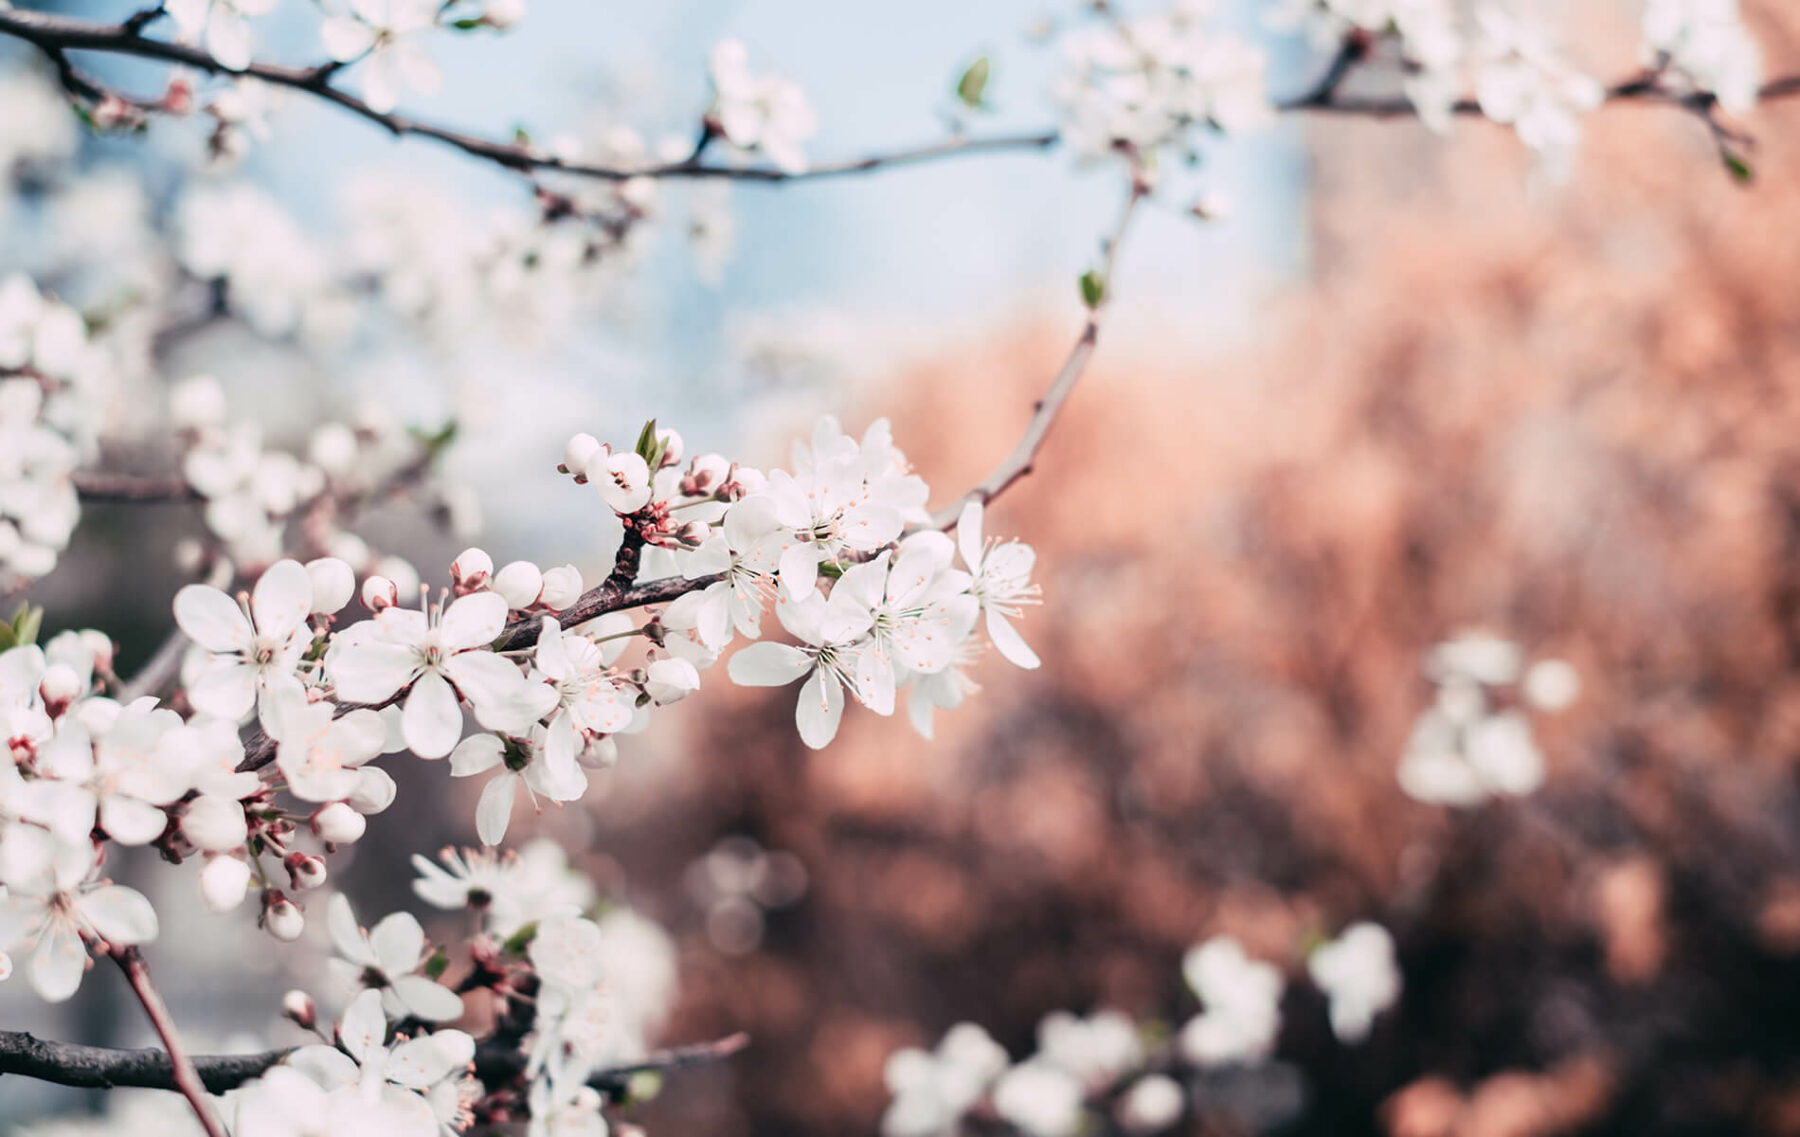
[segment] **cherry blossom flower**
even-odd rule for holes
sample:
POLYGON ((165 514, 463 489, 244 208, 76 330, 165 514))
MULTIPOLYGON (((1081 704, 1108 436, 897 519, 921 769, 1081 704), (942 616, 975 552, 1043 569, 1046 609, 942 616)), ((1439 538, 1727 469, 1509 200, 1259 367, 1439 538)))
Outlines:
POLYGON ((390 1109, 396 1120, 404 1119, 404 1125, 390 1132, 423 1137, 436 1137, 440 1121, 426 1095, 440 1083, 464 1077, 475 1052, 474 1040, 461 1030, 443 1029, 413 1039, 399 1038, 387 1045, 388 1021, 383 1011, 383 992, 371 989, 358 996, 340 1019, 336 1032, 338 1047, 318 1045, 300 1047, 288 1056, 286 1065, 300 1071, 328 1091, 354 1086, 361 1101, 390 1109))
POLYGON ((1284 984, 1281 974, 1272 964, 1248 959, 1236 938, 1219 935, 1190 950, 1184 958, 1183 971, 1188 984, 1204 1003, 1204 1010, 1183 1026, 1178 1039, 1183 1054, 1200 1066, 1261 1063, 1272 1053, 1280 1024, 1279 1006, 1284 984))
POLYGON ((420 33, 435 27, 440 6, 436 0, 349 0, 350 15, 328 17, 320 27, 327 54, 343 64, 366 59, 363 75, 363 100, 378 113, 393 111, 403 85, 426 94, 436 94, 443 84, 441 72, 417 41, 420 33))
POLYGON ((385 703, 410 686, 403 706, 402 727, 407 746, 421 758, 439 758, 449 754, 463 732, 458 692, 473 705, 478 720, 499 729, 535 718, 517 706, 526 696, 524 678, 513 664, 485 649, 506 626, 507 602, 493 592, 474 593, 428 611, 388 607, 371 620, 351 627, 335 637, 325 656, 325 668, 340 699, 356 703, 385 703))
POLYGON ((241 720, 255 705, 266 730, 272 725, 274 701, 304 699, 304 691, 295 670, 314 637, 306 621, 313 607, 313 590, 308 570, 295 560, 280 560, 263 573, 252 591, 247 612, 224 591, 202 584, 186 585, 174 599, 174 615, 183 632, 207 653, 184 676, 190 700, 200 712, 233 721, 241 720))
POLYGON ((1079 1079, 1055 1064, 1035 1059, 1016 1065, 1002 1076, 993 1089, 994 1111, 1030 1137, 1070 1137, 1080 1129, 1084 1117, 1082 1084, 1079 1079))
POLYGON ((1744 23, 1738 0, 1647 0, 1643 17, 1643 34, 1650 65, 1670 68, 1693 90, 1714 94, 1723 110, 1740 115, 1753 109, 1758 99, 1762 72, 1761 49, 1744 23))
POLYGON ((1340 1040, 1347 1043, 1359 1043, 1368 1036, 1375 1016, 1395 1004, 1402 988, 1392 936, 1379 925, 1361 921, 1347 928, 1337 939, 1316 949, 1307 961, 1310 977, 1329 996, 1331 1028, 1340 1040))
POLYGON ((1009 1067, 1006 1052, 980 1027, 970 1023, 959 1023, 948 1031, 934 1052, 908 1047, 892 1054, 885 1065, 884 1080, 894 1098, 881 1119, 882 1137, 933 1137, 954 1131, 958 1119, 986 1094, 993 1082, 1009 1067))
POLYGON ((533 728, 531 740, 503 739, 493 734, 476 734, 464 739, 450 756, 452 777, 466 777, 494 770, 500 771, 484 787, 476 812, 478 835, 485 845, 498 845, 504 838, 519 789, 523 786, 535 807, 538 794, 558 802, 577 800, 585 793, 589 780, 572 753, 559 749, 553 754, 547 746, 547 730, 541 726, 533 728))
POLYGON ((363 765, 382 753, 388 732, 377 713, 362 707, 339 716, 330 702, 307 703, 302 699, 280 705, 276 717, 276 763, 294 796, 308 802, 331 802, 347 800, 363 785, 363 765))
POLYGON ((845 687, 855 688, 860 651, 855 645, 869 628, 869 614, 850 603, 833 603, 815 591, 799 602, 780 601, 775 610, 782 625, 806 646, 765 642, 754 644, 736 653, 727 668, 734 683, 750 686, 783 686, 805 677, 796 705, 796 724, 803 742, 815 749, 824 748, 836 734, 845 704, 845 687))
MULTIPOLYGON (((8 895, 0 909, 0 943, 30 950, 29 978, 32 988, 47 1002, 62 1002, 74 995, 89 963, 84 940, 122 948, 151 942, 158 936, 158 919, 149 901, 135 890, 95 879, 98 857, 92 846, 64 845, 43 871, 28 879, 10 879, 8 895)), ((0 952, 0 972, 10 975, 11 965, 0 952)))
POLYGON ((534 658, 535 667, 555 686, 556 703, 547 727, 547 747, 555 752, 549 760, 557 766, 572 760, 585 746, 584 735, 607 735, 628 727, 633 716, 635 697, 619 682, 606 664, 601 646, 584 637, 564 633, 555 617, 545 616, 542 623, 534 658))
POLYGON ((42 778, 26 785, 20 813, 49 827, 70 843, 83 838, 97 825, 120 845, 146 845, 162 834, 168 820, 163 808, 181 798, 191 787, 188 764, 164 746, 165 735, 182 725, 179 716, 147 698, 115 711, 108 722, 89 723, 69 718, 60 723, 55 738, 40 748, 38 766, 42 778))
POLYGON ((246 17, 265 16, 274 10, 278 0, 165 0, 164 9, 176 23, 178 36, 186 41, 204 41, 206 47, 222 66, 232 71, 241 71, 250 65, 252 54, 252 38, 246 17))
POLYGON ((969 590, 986 616, 986 629, 991 640, 1004 657, 1021 668, 1036 669, 1041 662, 1010 622, 1020 615, 1022 606, 1039 602, 1040 589, 1028 579, 1035 564, 1035 552, 1023 542, 984 542, 982 525, 984 509, 980 503, 973 500, 964 506, 957 524, 957 546, 972 577, 969 590))
POLYGON ((747 51, 739 41, 725 40, 715 45, 710 57, 710 72, 716 98, 709 116, 725 138, 735 146, 765 154, 776 167, 789 173, 800 173, 807 167, 802 145, 817 132, 818 119, 799 84, 770 75, 753 75, 749 72, 747 51))
POLYGON ((366 987, 380 992, 381 1003, 388 1016, 397 1020, 411 1015, 429 1022, 446 1022, 460 1017, 464 1010, 459 996, 429 977, 416 973, 425 961, 423 929, 415 917, 403 912, 391 913, 367 932, 360 928, 347 898, 340 893, 332 896, 327 908, 327 924, 333 946, 356 980, 366 987))

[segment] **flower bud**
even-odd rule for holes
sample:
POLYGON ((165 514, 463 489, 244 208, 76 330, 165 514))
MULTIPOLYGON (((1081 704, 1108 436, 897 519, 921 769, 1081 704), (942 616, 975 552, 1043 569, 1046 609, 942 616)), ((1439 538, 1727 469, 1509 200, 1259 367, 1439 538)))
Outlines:
POLYGON ((482 14, 482 22, 489 26, 498 30, 504 30, 519 22, 525 16, 526 0, 489 0, 482 14))
POLYGON ((217 380, 208 375, 195 375, 176 383, 170 390, 170 418, 176 429, 194 431, 222 425, 226 417, 226 404, 223 389, 217 380))
POLYGON ((656 431, 657 443, 665 449, 661 461, 661 466, 668 466, 678 464, 684 454, 684 445, 682 437, 675 430, 667 428, 656 431))
POLYGON ((544 582, 543 575, 537 566, 526 561, 515 561, 503 566, 493 577, 493 590, 504 598, 512 610, 526 610, 537 602, 543 590, 544 582))
POLYGON ((723 455, 716 453, 706 453, 695 458, 680 485, 681 492, 689 496, 700 496, 711 495, 723 486, 730 474, 730 463, 723 455))
POLYGON ((451 574, 457 595, 464 595, 487 587, 493 573, 493 563, 490 556, 480 548, 470 547, 459 554, 451 564, 451 574))
POLYGON ((57 663, 51 665, 43 672, 38 691, 45 705, 45 710, 53 717, 59 716, 68 705, 85 692, 80 676, 67 664, 57 663))
POLYGON ((278 891, 271 891, 268 896, 263 915, 263 926, 275 938, 284 942, 294 942, 304 933, 305 919, 301 910, 278 891))
POLYGON ((539 599, 543 605, 555 611, 562 611, 575 604, 583 592, 583 580, 579 570, 572 565, 562 565, 544 571, 542 589, 539 599))
POLYGON ((307 562, 305 566, 312 589, 312 614, 331 615, 341 610, 355 594, 354 574, 349 564, 336 557, 323 557, 307 562))
POLYGON ((595 455, 602 453, 603 447, 595 437, 586 433, 577 433, 566 443, 562 463, 558 466, 559 471, 574 475, 578 482, 585 482, 588 465, 595 455))
POLYGON ((318 887, 325 882, 327 874, 326 864, 321 858, 296 851, 291 853, 283 860, 283 864, 288 873, 291 886, 297 891, 303 891, 318 887))
POLYGON ((365 578, 361 591, 362 604, 373 612, 379 612, 396 604, 398 600, 398 590, 394 581, 382 576, 374 575, 365 578))
POLYGON ((337 845, 353 844, 365 833, 367 823, 363 816, 344 802, 334 802, 323 807, 312 815, 311 824, 314 833, 327 842, 337 845))
POLYGON ((376 574, 386 577, 393 581, 398 593, 415 598, 419 593, 421 581, 417 569, 408 561, 403 558, 389 555, 378 560, 373 567, 376 574))
POLYGON ((92 656, 94 670, 103 673, 111 672, 115 660, 117 648, 113 640, 104 633, 93 629, 87 629, 78 633, 81 644, 92 656))
POLYGON ((358 447, 357 439, 351 428, 341 423, 329 422, 320 425, 313 432, 308 443, 308 458, 316 466, 332 477, 340 477, 349 472, 356 460, 358 447))
POLYGON ((676 534, 676 540, 688 548, 697 548, 707 540, 711 534, 711 527, 704 521, 692 521, 681 527, 676 534))
POLYGON ((1189 210, 1196 219, 1210 221, 1227 219, 1232 211, 1231 198, 1219 193, 1209 193, 1195 200, 1189 210))
POLYGON ((197 575, 206 562, 207 554, 204 545, 194 538, 182 538, 176 542, 173 553, 173 560, 178 570, 185 575, 197 575))
POLYGON ((353 572, 361 572, 369 566, 373 554, 366 542, 356 535, 347 531, 339 531, 330 537, 326 545, 326 550, 329 555, 343 561, 350 566, 353 572))
POLYGON ((384 770, 373 766, 364 766, 357 769, 358 781, 355 789, 347 800, 347 804, 358 813, 364 815, 378 814, 386 810, 394 801, 397 791, 396 783, 384 770))
POLYGON ((201 896, 208 909, 216 913, 228 912, 238 906, 245 898, 251 877, 251 868, 245 861, 230 855, 208 856, 200 875, 201 896))
POLYGON ((242 805, 236 800, 217 794, 202 794, 189 803, 180 823, 182 835, 198 849, 208 852, 223 852, 241 847, 247 839, 247 825, 242 805))
POLYGON ((303 1029, 312 1030, 317 1026, 317 1006, 312 997, 302 991, 296 989, 285 992, 281 1002, 283 1016, 294 1022, 303 1029))
POLYGON ((1186 1104, 1186 1095, 1179 1083, 1166 1075, 1152 1074, 1138 1080, 1116 1103, 1116 1115, 1121 1124, 1131 1133, 1151 1133, 1163 1130, 1173 1125, 1180 1119, 1186 1104))
POLYGON ((739 466, 733 469, 723 490, 723 495, 730 500, 735 501, 763 489, 767 484, 767 477, 757 469, 739 466))

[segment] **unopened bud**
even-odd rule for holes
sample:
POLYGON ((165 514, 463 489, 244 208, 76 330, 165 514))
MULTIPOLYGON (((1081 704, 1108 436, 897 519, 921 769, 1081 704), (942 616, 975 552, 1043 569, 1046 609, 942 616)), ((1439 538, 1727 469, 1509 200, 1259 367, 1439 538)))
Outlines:
POLYGON ((526 8, 526 0, 490 0, 481 17, 483 23, 498 30, 510 28, 524 17, 526 8))
POLYGON ((263 926, 275 938, 284 942, 293 942, 303 934, 305 926, 304 915, 299 908, 278 891, 269 892, 263 915, 263 926))
POLYGON ((451 574, 457 595, 463 595, 486 588, 493 574, 493 564, 490 556, 482 549, 471 547, 458 555, 451 565, 451 574))
POLYGON ((1195 200, 1190 207, 1191 214, 1197 219, 1209 221, 1224 220, 1230 216, 1232 209, 1231 199, 1227 195, 1216 193, 1208 193, 1195 200))
POLYGON ((367 823, 363 816, 344 802, 335 802, 327 805, 313 814, 311 820, 312 831, 322 839, 336 845, 347 845, 359 840, 366 830, 367 823))
POLYGON ((672 429, 657 430, 657 444, 664 448, 660 465, 664 467, 678 464, 684 454, 684 444, 681 435, 672 429))
POLYGON ((312 587, 312 614, 331 615, 341 610, 355 596, 355 582, 353 570, 347 562, 337 557, 323 557, 307 562, 305 567, 312 587))
POLYGON ((200 874, 201 896, 208 909, 216 913, 227 912, 237 907, 245 898, 251 877, 251 868, 245 861, 230 855, 209 856, 200 874))
POLYGON ((81 644, 92 656, 94 670, 103 674, 112 672, 118 646, 104 633, 96 630, 88 629, 78 633, 81 644))
POLYGON ((569 439, 565 446, 563 461, 558 467, 559 471, 573 475, 578 482, 585 482, 587 468, 590 461, 605 448, 592 434, 578 433, 569 439))
POLYGON ((67 664, 58 663, 50 666, 43 672, 38 691, 45 705, 45 710, 53 717, 58 717, 66 707, 83 693, 83 685, 79 675, 67 664))
POLYGON ((317 1006, 311 996, 302 991, 296 989, 285 992, 281 1002, 283 1016, 294 1022, 303 1029, 312 1030, 317 1026, 317 1006))
POLYGON ((544 571, 540 603, 555 611, 562 611, 575 604, 583 592, 583 580, 579 570, 572 565, 562 565, 544 571))
POLYGON ((692 521, 681 527, 676 536, 677 541, 689 548, 697 548, 711 536, 711 527, 704 521, 692 521))
POLYGON ((679 485, 682 493, 689 496, 706 496, 715 493, 725 482, 730 474, 730 463, 722 454, 708 453, 696 457, 679 485))
POLYGON ((234 799, 216 794, 204 794, 195 798, 187 807, 180 824, 183 836, 198 849, 208 852, 224 852, 241 847, 247 839, 247 825, 242 805, 234 799))
POLYGON ((297 891, 306 891, 320 886, 325 882, 327 875, 326 864, 321 858, 296 851, 291 853, 283 860, 283 864, 288 873, 291 885, 297 891))
POLYGON ((373 575, 364 579, 361 591, 362 604, 372 612, 379 612, 396 604, 398 600, 398 590, 395 582, 383 576, 373 575))
POLYGON ((512 610, 525 610, 537 603, 544 586, 543 574, 537 566, 527 561, 515 561, 504 566, 493 576, 493 590, 504 598, 512 610))

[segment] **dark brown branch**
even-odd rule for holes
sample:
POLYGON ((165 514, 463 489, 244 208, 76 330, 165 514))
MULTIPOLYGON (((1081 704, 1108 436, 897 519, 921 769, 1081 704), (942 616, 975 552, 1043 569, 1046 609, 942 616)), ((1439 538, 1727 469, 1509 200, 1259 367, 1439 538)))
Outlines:
MULTIPOLYGON (((809 180, 869 172, 886 167, 908 165, 961 154, 1047 149, 1060 138, 1055 130, 980 138, 963 136, 870 156, 818 164, 796 174, 766 166, 709 165, 698 160, 698 153, 685 161, 649 167, 616 167, 567 162, 518 142, 497 142, 398 114, 379 112, 358 97, 332 85, 330 81, 343 64, 329 63, 304 68, 254 62, 242 72, 231 71, 205 50, 185 44, 146 38, 139 28, 95 23, 43 12, 0 8, 0 32, 33 44, 54 58, 66 51, 94 51, 166 61, 221 75, 244 74, 317 97, 378 125, 397 136, 410 135, 431 139, 512 170, 548 170, 605 180, 637 178, 718 178, 767 182, 809 180)), ((125 100, 143 106, 143 100, 125 100)))
MULTIPOLYGON (((116 1049, 42 1040, 26 1032, 0 1031, 0 1075, 16 1074, 71 1087, 106 1089, 120 1087, 178 1090, 169 1055, 158 1048, 116 1049)), ((739 1052, 749 1044, 749 1035, 738 1033, 718 1040, 653 1052, 640 1061, 595 1071, 589 1083, 599 1089, 617 1089, 638 1073, 672 1071, 721 1060, 739 1052)), ((192 1057, 192 1063, 207 1091, 216 1094, 242 1086, 285 1058, 292 1048, 242 1055, 204 1055, 192 1057)), ((486 1047, 477 1049, 477 1073, 485 1072, 498 1084, 524 1072, 524 1057, 515 1048, 503 1054, 486 1047)))
POLYGON ((196 502, 202 500, 202 496, 178 476, 146 476, 88 471, 77 471, 72 478, 80 499, 87 502, 196 502))

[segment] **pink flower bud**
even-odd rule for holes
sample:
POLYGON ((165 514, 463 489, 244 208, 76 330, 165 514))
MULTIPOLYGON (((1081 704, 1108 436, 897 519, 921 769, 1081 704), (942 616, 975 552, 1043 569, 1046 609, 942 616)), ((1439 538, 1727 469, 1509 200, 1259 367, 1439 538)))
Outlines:
POLYGON ((195 798, 187 807, 180 824, 182 835, 198 849, 208 852, 224 852, 241 847, 247 839, 247 826, 244 811, 240 802, 217 794, 204 794, 195 798))
POLYGON ((680 487, 683 493, 690 496, 711 495, 724 485, 730 474, 730 463, 723 455, 716 453, 706 453, 695 458, 683 480, 680 487))
POLYGON ((585 481, 588 466, 595 456, 603 452, 602 444, 592 435, 585 433, 577 433, 566 443, 562 462, 558 468, 562 472, 574 475, 577 481, 585 481))
POLYGON ((661 466, 675 465, 681 460, 684 450, 683 438, 674 429, 658 429, 656 436, 658 444, 665 448, 662 457, 661 466))
POLYGON ((246 895, 251 877, 251 868, 245 861, 230 855, 208 856, 200 875, 201 897, 210 911, 221 913, 232 910, 242 902, 246 895))
POLYGON ((365 818, 344 802, 335 802, 325 806, 312 815, 311 826, 314 833, 324 840, 335 845, 345 845, 354 843, 365 833, 367 824, 365 818))
POLYGON ((285 992, 281 1003, 283 1016, 294 1022, 303 1029, 312 1030, 317 1026, 317 1009, 315 1001, 306 993, 297 989, 285 992))
POLYGON ((350 565, 338 557, 323 557, 307 562, 305 566, 312 589, 312 614, 329 615, 339 612, 355 596, 355 578, 350 565))
POLYGON ((555 611, 562 611, 575 604, 583 592, 583 580, 579 571, 572 565, 564 565, 546 570, 543 574, 543 583, 540 601, 543 605, 555 611))
POLYGON ((65 664, 57 663, 50 666, 43 672, 39 688, 39 692, 45 704, 46 711, 53 717, 57 717, 72 702, 84 693, 84 686, 80 677, 73 668, 65 664))
POLYGON ((291 885, 297 891, 303 891, 318 887, 325 882, 327 875, 326 864, 321 858, 296 851, 291 853, 283 860, 283 864, 289 875, 291 885))
POLYGON ((304 933, 305 919, 301 910, 278 891, 271 891, 267 896, 263 917, 263 926, 275 938, 284 942, 294 942, 304 933))
POLYGON ((95 670, 104 673, 111 671, 116 657, 117 645, 104 633, 96 630, 88 629, 78 633, 82 647, 93 657, 93 666, 95 670))
POLYGON ((493 562, 486 552, 478 548, 471 547, 458 555, 451 565, 451 574, 457 595, 463 595, 486 588, 493 574, 493 562))
POLYGON ((398 603, 398 590, 395 582, 385 577, 372 575, 364 579, 361 591, 362 604, 373 612, 379 612, 398 603))
POLYGON ((676 538, 680 543, 689 548, 696 548, 705 542, 711 534, 711 527, 704 521, 692 521, 683 526, 676 534, 676 538))
POLYGON ((516 561, 503 566, 493 577, 493 590, 504 598, 512 610, 525 610, 536 604, 543 590, 544 578, 538 567, 526 561, 516 561))

